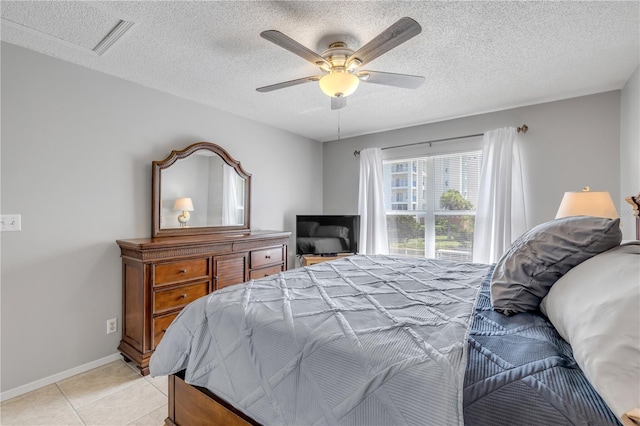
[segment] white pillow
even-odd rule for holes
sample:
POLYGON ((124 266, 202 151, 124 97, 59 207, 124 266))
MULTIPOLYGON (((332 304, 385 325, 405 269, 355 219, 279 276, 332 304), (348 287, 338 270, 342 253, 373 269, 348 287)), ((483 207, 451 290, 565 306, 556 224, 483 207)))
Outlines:
POLYGON ((622 419, 625 414, 640 407, 640 240, 622 245, 588 259, 557 280, 541 303, 541 311, 546 315, 562 337, 571 344, 576 361, 596 390, 618 418, 622 419))

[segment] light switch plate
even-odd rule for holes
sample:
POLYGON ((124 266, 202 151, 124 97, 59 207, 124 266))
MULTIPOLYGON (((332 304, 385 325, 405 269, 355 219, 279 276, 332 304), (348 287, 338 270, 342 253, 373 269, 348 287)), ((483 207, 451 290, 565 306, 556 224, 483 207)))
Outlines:
POLYGON ((4 215, 0 215, 0 229, 2 232, 13 231, 21 231, 21 214, 6 214, 4 215))

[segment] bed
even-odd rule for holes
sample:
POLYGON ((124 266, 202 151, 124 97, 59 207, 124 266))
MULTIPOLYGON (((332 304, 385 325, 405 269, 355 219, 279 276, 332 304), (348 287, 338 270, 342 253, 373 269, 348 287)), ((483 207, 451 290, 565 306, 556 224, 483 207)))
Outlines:
POLYGON ((353 256, 293 270, 217 291, 188 305, 173 323, 150 360, 151 375, 169 375, 169 425, 261 424, 460 425, 563 424, 633 425, 640 406, 640 285, 640 241, 620 245, 619 221, 583 217, 560 219, 543 224, 522 236, 495 266, 392 256, 353 256))

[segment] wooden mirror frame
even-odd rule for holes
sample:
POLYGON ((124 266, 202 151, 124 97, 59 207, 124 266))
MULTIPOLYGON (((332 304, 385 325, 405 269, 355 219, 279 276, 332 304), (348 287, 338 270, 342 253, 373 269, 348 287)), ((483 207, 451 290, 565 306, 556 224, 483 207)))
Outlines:
POLYGON ((640 240, 640 192, 635 196, 629 196, 624 199, 631 205, 633 210, 633 214, 636 220, 636 240, 640 240))
POLYGON ((152 237, 213 234, 242 231, 246 231, 250 229, 251 193, 251 174, 247 173, 242 167, 239 161, 230 156, 228 152, 221 147, 213 143, 207 142, 197 142, 180 151, 173 150, 165 160, 152 162, 152 237), (168 168, 178 160, 187 158, 192 154, 201 150, 205 150, 217 154, 228 165, 233 168, 240 177, 245 179, 244 222, 242 225, 193 227, 177 228, 161 228, 161 196, 162 192, 161 171, 168 168))

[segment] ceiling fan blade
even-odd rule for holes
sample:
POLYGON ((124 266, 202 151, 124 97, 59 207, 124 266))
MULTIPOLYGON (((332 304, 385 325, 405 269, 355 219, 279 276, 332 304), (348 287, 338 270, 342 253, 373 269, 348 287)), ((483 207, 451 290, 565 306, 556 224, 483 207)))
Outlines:
POLYGON ((418 88, 424 81, 425 77, 421 76, 373 71, 361 71, 355 74, 364 82, 412 89, 418 88))
POLYGON ((320 66, 322 65, 331 66, 323 57, 282 33, 276 30, 268 30, 260 33, 261 37, 301 57, 314 64, 320 66))
POLYGON ((358 61, 357 66, 361 66, 375 59, 390 50, 417 35, 421 32, 421 26, 414 20, 407 17, 403 17, 355 52, 348 58, 346 63, 349 64, 356 60, 358 61))
POLYGON ((339 96, 341 97, 331 97, 331 109, 334 110, 340 109, 346 107, 347 102, 347 98, 343 96, 339 96))
POLYGON ((314 81, 318 81, 322 76, 310 76, 302 78, 288 81, 271 85, 258 88, 256 90, 263 93, 285 88, 314 81))

